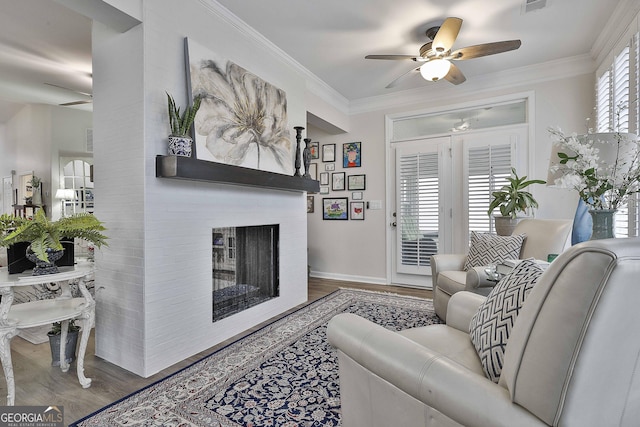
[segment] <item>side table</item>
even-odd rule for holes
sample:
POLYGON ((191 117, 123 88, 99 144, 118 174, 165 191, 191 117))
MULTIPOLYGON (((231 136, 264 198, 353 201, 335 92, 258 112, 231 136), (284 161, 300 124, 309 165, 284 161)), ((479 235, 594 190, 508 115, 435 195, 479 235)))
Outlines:
MULTIPOLYGON (((62 326, 61 343, 65 343, 69 321, 73 319, 81 320, 82 332, 77 359, 77 378, 84 389, 91 386, 91 379, 84 376, 84 358, 89 337, 95 318, 95 302, 85 285, 86 278, 94 273, 93 263, 84 263, 69 267, 61 267, 59 273, 47 275, 31 276, 29 270, 22 274, 9 275, 6 268, 0 269, 0 358, 7 385, 7 405, 12 406, 15 401, 15 383, 10 349, 11 339, 23 328, 27 328, 60 322, 62 326), (60 283, 62 294, 54 299, 34 301, 14 305, 14 287, 36 285, 47 283, 60 283), (69 282, 77 280, 82 297, 72 298, 69 282)), ((63 372, 67 372, 70 364, 65 361, 65 345, 60 345, 60 366, 63 372)))

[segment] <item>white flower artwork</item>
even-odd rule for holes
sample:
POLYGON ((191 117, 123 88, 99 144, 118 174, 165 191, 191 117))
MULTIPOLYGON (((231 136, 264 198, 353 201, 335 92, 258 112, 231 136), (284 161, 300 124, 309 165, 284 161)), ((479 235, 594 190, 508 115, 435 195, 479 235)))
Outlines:
POLYGON ((230 61, 219 57, 206 48, 188 39, 188 66, 192 97, 202 96, 203 100, 195 119, 195 131, 196 155, 198 159, 291 175, 293 169, 292 158, 292 146, 287 120, 287 101, 285 92, 230 61))

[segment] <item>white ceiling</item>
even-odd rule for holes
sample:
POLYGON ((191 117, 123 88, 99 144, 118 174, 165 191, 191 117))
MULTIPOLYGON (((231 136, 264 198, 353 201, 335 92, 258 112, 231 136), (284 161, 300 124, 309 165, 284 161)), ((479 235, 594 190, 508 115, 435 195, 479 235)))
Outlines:
MULTIPOLYGON (((364 60, 366 54, 404 54, 417 55, 419 47, 427 41, 424 31, 451 16, 461 17, 464 22, 453 49, 489 42, 514 39, 523 40, 520 50, 456 63, 470 81, 476 76, 590 53, 590 49, 620 0, 547 0, 546 8, 523 14, 524 0, 350 0, 300 1, 293 3, 289 0, 249 1, 217 0, 226 8, 347 99, 353 100, 432 85, 449 85, 447 81, 426 82, 417 75, 407 79, 392 89, 384 89, 388 83, 416 65, 411 61, 364 60)), ((4 122, 17 105, 24 103, 60 104, 89 98, 72 91, 91 93, 91 21, 69 10, 52 0, 0 0, 0 101, 0 122, 4 122), (72 90, 59 89, 44 83, 66 87, 72 90)), ((455 89, 464 91, 464 82, 455 89)))

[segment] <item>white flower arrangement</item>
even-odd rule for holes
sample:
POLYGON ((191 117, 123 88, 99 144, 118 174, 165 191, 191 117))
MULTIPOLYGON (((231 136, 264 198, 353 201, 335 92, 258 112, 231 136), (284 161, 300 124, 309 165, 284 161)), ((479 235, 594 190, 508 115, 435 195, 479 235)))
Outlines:
POLYGON ((559 129, 550 128, 549 131, 553 138, 558 150, 559 162, 550 166, 550 173, 560 176, 552 183, 561 188, 571 188, 577 190, 581 199, 592 209, 603 209, 616 210, 627 202, 629 196, 639 191, 640 179, 640 142, 635 135, 617 132, 605 134, 593 133, 582 135, 572 134, 567 136, 559 129))

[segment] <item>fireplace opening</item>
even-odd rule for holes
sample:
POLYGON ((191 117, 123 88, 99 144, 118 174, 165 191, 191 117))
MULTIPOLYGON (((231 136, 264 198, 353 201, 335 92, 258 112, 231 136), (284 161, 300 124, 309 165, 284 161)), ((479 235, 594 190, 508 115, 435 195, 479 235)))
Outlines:
POLYGON ((213 295, 213 322, 224 318, 279 296, 279 268, 278 264, 279 246, 279 225, 269 225, 213 228, 212 233, 213 295))

